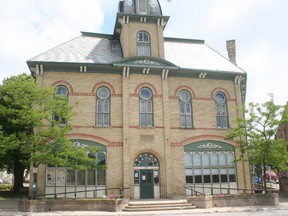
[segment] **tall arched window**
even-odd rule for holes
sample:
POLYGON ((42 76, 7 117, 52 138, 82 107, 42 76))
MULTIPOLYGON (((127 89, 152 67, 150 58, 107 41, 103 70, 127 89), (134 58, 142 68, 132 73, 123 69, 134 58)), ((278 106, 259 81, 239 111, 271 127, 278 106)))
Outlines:
POLYGON ((140 117, 140 126, 153 126, 153 102, 152 91, 148 88, 145 87, 140 90, 139 98, 140 100, 139 111, 141 112, 139 113, 140 117))
POLYGON ((141 31, 137 33, 137 55, 140 56, 149 56, 151 55, 150 42, 151 44, 150 40, 150 37, 148 33, 143 31, 141 31))
MULTIPOLYGON (((62 98, 60 99, 67 100, 68 98, 68 96, 69 92, 67 88, 63 85, 58 85, 60 86, 57 86, 55 94, 60 97, 62 98)), ((67 119, 63 117, 58 113, 54 113, 53 118, 53 120, 57 122, 62 126, 68 125, 67 124, 67 119)))
POLYGON ((215 98, 216 111, 216 115, 217 127, 220 128, 227 128, 229 127, 228 122, 228 116, 227 101, 226 96, 221 92, 216 92, 214 100, 215 98))
POLYGON ((183 128, 192 128, 193 124, 192 123, 192 103, 191 96, 189 92, 185 90, 181 90, 179 94, 179 99, 180 117, 180 126, 183 128))
POLYGON ((97 90, 96 97, 96 126, 103 127, 111 126, 110 125, 110 92, 108 88, 106 87, 101 87, 97 90))

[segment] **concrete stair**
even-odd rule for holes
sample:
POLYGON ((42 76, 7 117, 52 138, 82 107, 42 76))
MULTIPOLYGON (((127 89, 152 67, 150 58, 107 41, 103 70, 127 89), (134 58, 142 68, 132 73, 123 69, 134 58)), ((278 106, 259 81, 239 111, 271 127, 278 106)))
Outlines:
POLYGON ((146 211, 161 211, 180 210, 193 209, 197 207, 195 206, 194 206, 190 203, 186 202, 188 201, 183 199, 179 200, 166 200, 158 199, 156 200, 148 200, 130 201, 129 203, 123 211, 133 212, 146 211))

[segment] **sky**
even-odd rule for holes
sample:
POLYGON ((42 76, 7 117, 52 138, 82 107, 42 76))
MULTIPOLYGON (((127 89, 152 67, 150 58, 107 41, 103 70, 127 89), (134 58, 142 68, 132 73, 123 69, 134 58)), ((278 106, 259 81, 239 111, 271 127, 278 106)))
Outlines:
MULTIPOLYGON (((246 102, 262 103, 270 99, 268 94, 272 93, 276 104, 284 105, 288 100, 288 0, 159 0, 163 15, 171 16, 164 32, 164 37, 171 37, 197 39, 205 40, 206 44, 228 59, 226 44, 227 40, 236 40, 236 57, 238 66, 247 73, 247 89, 246 102)), ((80 31, 113 34, 114 27, 119 0, 31 0, 27 1, 19 0, 0 0, 1 5, 0 10, 0 81, 11 76, 23 73, 30 73, 26 61, 52 48, 81 35, 80 31)))

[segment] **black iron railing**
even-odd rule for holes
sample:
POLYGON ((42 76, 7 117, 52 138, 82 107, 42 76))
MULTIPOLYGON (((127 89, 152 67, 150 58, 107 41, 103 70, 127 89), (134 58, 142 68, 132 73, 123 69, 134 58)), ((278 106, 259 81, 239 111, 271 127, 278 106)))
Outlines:
POLYGON ((185 186, 185 189, 187 189, 191 192, 190 193, 189 195, 194 196, 202 196, 206 194, 213 195, 223 195, 247 193, 252 193, 256 192, 252 189, 231 188, 219 187, 195 186, 185 186))
MULTIPOLYGON (((70 194, 74 194, 74 199, 75 198, 77 198, 77 194, 81 193, 85 193, 86 194, 85 197, 88 197, 86 196, 88 192, 93 192, 93 198, 100 198, 98 197, 97 196, 97 192, 100 191, 105 191, 105 196, 107 196, 108 192, 109 191, 113 190, 114 191, 119 191, 118 194, 110 196, 113 198, 123 198, 125 194, 129 193, 130 192, 130 188, 106 188, 104 189, 98 189, 82 190, 66 192, 44 193, 46 194, 38 195, 37 194, 36 198, 43 198, 52 197, 56 199, 57 198, 68 198, 67 195, 70 194)), ((69 198, 73 198, 73 197, 69 196, 69 198)))

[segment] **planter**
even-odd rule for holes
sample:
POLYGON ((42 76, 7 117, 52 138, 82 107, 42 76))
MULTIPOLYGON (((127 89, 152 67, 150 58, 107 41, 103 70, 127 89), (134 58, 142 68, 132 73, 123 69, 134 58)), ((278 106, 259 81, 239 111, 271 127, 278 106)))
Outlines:
POLYGON ((212 198, 211 196, 202 196, 198 197, 189 197, 187 200, 191 203, 199 208, 211 208, 213 207, 213 203, 212 198))

